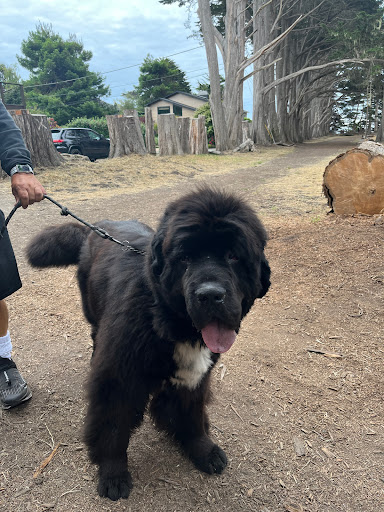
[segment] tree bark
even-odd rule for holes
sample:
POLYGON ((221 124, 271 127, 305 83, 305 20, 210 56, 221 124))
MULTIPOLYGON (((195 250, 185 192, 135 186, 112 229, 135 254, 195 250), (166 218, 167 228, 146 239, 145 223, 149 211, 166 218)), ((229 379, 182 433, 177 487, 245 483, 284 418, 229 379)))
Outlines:
POLYGON ((109 158, 121 157, 132 153, 141 154, 145 154, 147 153, 141 131, 140 124, 134 115, 131 116, 108 115, 106 116, 110 139, 110 147, 109 158))
POLYGON ((146 130, 145 135, 146 147, 149 154, 156 154, 156 149, 154 131, 154 125, 153 121, 152 112, 150 108, 149 107, 145 107, 145 124, 146 130))
POLYGON ((190 154, 204 154, 208 153, 208 145, 206 129, 205 122, 205 116, 198 116, 200 117, 191 119, 190 134, 189 138, 190 146, 190 154))
POLYGON ((249 121, 242 121, 242 142, 244 142, 249 139, 251 138, 251 122, 249 121))
POLYGON ((225 85, 223 99, 230 147, 232 148, 241 142, 242 134, 243 106, 243 85, 244 69, 240 68, 245 56, 245 16, 247 0, 237 0, 236 2, 230 1, 226 1, 224 52, 223 57, 225 69, 225 85))
POLYGON ((178 117, 176 120, 177 124, 177 128, 178 136, 180 141, 181 149, 182 153, 187 154, 191 153, 190 137, 191 123, 191 118, 185 117, 178 117))
POLYGON ((384 137, 384 87, 383 90, 383 97, 381 119, 377 133, 376 140, 378 142, 382 142, 384 137))
POLYGON ((371 142, 366 142, 358 148, 353 149, 339 156, 328 164, 324 172, 323 185, 323 191, 328 200, 328 204, 336 214, 366 214, 371 215, 381 213, 384 208, 384 146, 371 142))
POLYGON ((16 124, 20 129, 26 145, 31 154, 31 159, 34 167, 56 167, 62 165, 64 160, 53 144, 50 127, 46 116, 42 115, 31 115, 26 110, 16 111, 9 110, 16 124))
POLYGON ((212 118, 215 135, 215 140, 217 151, 224 151, 230 148, 227 125, 222 101, 219 68, 216 48, 215 35, 215 28, 212 22, 210 4, 209 0, 198 0, 198 13, 206 51, 210 83, 210 99, 212 118))
POLYGON ((174 114, 162 114, 158 116, 158 131, 159 153, 160 156, 171 155, 182 155, 182 150, 177 129, 176 118, 174 114))
MULTIPOLYGON (((265 70, 261 70, 254 75, 253 80, 253 109, 252 122, 253 140, 258 144, 265 145, 273 143, 267 129, 267 107, 264 96, 263 90, 265 86, 265 70)), ((266 45, 269 34, 269 30, 272 24, 268 22, 266 8, 261 9, 265 0, 253 0, 253 11, 259 13, 253 19, 253 29, 254 33, 253 40, 253 50, 254 54, 262 47, 266 45)), ((265 58, 261 57, 254 64, 254 69, 263 66, 265 62, 265 58)))

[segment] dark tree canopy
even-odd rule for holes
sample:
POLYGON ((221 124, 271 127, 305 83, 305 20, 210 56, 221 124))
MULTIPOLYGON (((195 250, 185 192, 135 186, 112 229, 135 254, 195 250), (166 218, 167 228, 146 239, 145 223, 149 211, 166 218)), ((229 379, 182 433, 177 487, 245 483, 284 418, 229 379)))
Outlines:
POLYGON ((138 97, 138 105, 140 110, 144 110, 145 105, 158 98, 168 95, 177 91, 186 92, 190 93, 191 89, 183 71, 178 67, 174 61, 168 58, 163 58, 155 59, 148 54, 140 68, 139 84, 135 87, 135 91, 138 97))
POLYGON ((30 32, 28 38, 22 42, 21 50, 23 55, 17 57, 20 64, 30 72, 30 78, 24 83, 28 108, 32 111, 38 111, 54 117, 60 125, 76 117, 98 117, 109 113, 109 106, 100 99, 109 94, 109 88, 104 84, 104 80, 100 74, 89 71, 89 62, 92 57, 92 52, 85 50, 82 43, 72 34, 67 41, 58 34, 54 32, 51 25, 39 23, 34 31, 30 32))

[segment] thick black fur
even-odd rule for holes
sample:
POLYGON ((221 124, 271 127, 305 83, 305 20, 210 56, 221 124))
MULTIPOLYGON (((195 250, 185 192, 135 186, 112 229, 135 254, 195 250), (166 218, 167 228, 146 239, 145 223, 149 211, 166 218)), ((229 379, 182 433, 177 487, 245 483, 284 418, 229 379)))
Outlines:
POLYGON ((197 468, 207 473, 221 473, 227 464, 226 454, 209 438, 209 423, 206 408, 210 395, 209 373, 220 356, 205 347, 200 331, 214 319, 229 329, 238 331, 242 320, 258 297, 262 297, 268 290, 270 271, 264 252, 267 234, 252 209, 242 200, 230 194, 209 188, 202 188, 171 203, 167 208, 156 232, 138 221, 114 222, 108 220, 98 224, 119 240, 129 240, 132 246, 146 250, 146 257, 130 251, 123 252, 118 245, 102 239, 81 225, 72 223, 45 230, 32 241, 27 252, 30 263, 37 267, 78 264, 78 278, 85 316, 92 326, 94 349, 88 386, 89 404, 85 427, 85 439, 92 462, 99 466, 98 493, 114 500, 128 497, 132 483, 127 467, 127 448, 131 434, 142 422, 144 412, 150 399, 150 412, 157 426, 172 436, 197 468))

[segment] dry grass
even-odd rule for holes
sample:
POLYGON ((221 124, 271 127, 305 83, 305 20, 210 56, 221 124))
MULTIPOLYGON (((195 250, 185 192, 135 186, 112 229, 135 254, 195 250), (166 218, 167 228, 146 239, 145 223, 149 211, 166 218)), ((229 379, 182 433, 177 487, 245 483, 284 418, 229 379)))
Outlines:
POLYGON ((202 179, 209 175, 221 174, 238 169, 256 167, 274 158, 292 152, 291 148, 272 147, 261 149, 257 152, 241 154, 237 153, 232 153, 221 155, 189 155, 166 157, 143 156, 135 155, 119 158, 100 160, 95 162, 73 159, 58 168, 50 168, 36 169, 40 180, 50 193, 60 192, 60 198, 66 198, 76 192, 80 192, 90 198, 101 194, 105 197, 114 195, 118 193, 137 192, 162 186, 172 185, 179 181, 187 179, 202 179))
POLYGON ((297 168, 292 167, 285 176, 276 179, 268 183, 266 192, 270 196, 271 202, 275 197, 275 206, 271 208, 271 213, 282 215, 302 213, 322 213, 326 207, 326 201, 322 192, 323 173, 325 168, 329 162, 329 157, 313 165, 297 168))

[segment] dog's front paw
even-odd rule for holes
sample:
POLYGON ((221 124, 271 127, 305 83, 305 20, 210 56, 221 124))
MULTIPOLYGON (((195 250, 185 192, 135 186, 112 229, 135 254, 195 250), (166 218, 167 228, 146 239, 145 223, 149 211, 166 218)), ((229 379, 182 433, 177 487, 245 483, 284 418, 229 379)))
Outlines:
POLYGON ((129 495, 132 488, 132 480, 130 475, 128 471, 127 471, 119 475, 107 476, 109 475, 100 476, 97 491, 98 489, 98 494, 102 497, 107 497, 112 500, 115 501, 121 498, 128 498, 129 495))
POLYGON ((197 469, 209 474, 221 474, 227 465, 227 458, 225 452, 217 445, 213 445, 212 449, 206 454, 201 456, 196 457, 192 457, 192 461, 193 461, 197 469))

